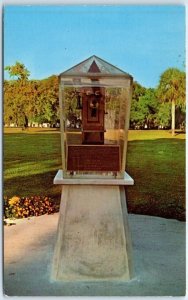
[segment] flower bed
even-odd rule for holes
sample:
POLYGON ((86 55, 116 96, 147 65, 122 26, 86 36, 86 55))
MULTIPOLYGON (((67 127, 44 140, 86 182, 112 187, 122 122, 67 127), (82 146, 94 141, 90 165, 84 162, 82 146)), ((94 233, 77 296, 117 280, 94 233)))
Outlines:
POLYGON ((45 214, 51 214, 59 211, 59 204, 58 204, 50 198, 46 196, 41 196, 21 197, 15 196, 9 199, 6 197, 4 197, 4 219, 11 218, 27 218, 33 216, 39 216, 45 214))

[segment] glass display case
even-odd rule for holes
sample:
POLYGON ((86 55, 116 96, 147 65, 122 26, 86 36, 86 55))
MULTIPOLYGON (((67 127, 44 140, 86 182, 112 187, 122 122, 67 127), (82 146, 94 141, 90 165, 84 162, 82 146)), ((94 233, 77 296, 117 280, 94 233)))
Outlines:
POLYGON ((59 75, 59 96, 60 108, 62 159, 63 178, 123 178, 125 170, 130 109, 131 98, 132 94, 132 84, 133 80, 132 76, 96 56, 93 56, 59 75))

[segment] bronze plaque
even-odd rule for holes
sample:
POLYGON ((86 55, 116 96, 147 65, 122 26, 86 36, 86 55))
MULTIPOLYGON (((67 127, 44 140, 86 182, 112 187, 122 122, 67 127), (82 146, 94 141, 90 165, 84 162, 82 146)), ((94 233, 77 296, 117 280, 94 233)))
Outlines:
POLYGON ((68 153, 67 170, 70 171, 112 171, 116 172, 120 171, 120 149, 119 145, 70 145, 72 146, 68 146, 68 153))

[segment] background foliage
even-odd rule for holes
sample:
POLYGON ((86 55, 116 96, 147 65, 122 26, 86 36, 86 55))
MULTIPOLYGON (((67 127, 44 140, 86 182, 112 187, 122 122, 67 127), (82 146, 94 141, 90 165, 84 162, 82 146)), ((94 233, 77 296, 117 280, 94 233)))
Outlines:
MULTIPOLYGON (((41 124, 47 122, 53 128, 59 121, 58 78, 55 74, 47 79, 39 80, 29 80, 28 78, 30 73, 22 63, 16 62, 16 64, 5 68, 9 73, 11 80, 5 80, 4 85, 4 124, 9 127, 12 122, 15 126, 25 128, 34 123, 41 124)), ((185 72, 179 70, 174 68, 170 68, 161 75, 159 83, 156 88, 145 88, 135 81, 133 84, 133 91, 130 120, 130 127, 133 129, 141 129, 170 128, 172 118, 171 111, 171 105, 174 100, 176 107, 176 128, 185 127, 185 72)), ((67 101, 72 102, 76 105, 75 91, 71 90, 66 90, 67 101)), ((116 105, 116 91, 108 89, 107 99, 113 98, 114 105, 116 105)))

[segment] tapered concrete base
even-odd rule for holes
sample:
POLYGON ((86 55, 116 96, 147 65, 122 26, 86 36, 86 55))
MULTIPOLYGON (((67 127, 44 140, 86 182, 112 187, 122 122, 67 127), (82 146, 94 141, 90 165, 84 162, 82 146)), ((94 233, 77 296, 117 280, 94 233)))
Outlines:
POLYGON ((128 226, 125 193, 123 186, 93 185, 65 185, 62 190, 62 194, 58 230, 53 262, 53 267, 52 278, 55 280, 72 281, 79 280, 87 281, 100 280, 130 280, 132 277, 132 266, 131 243, 128 226))

